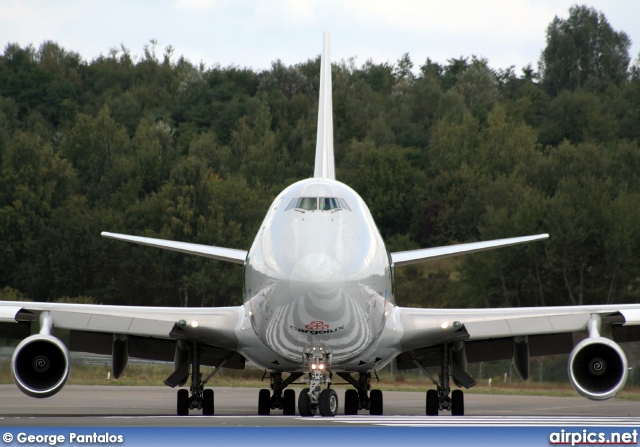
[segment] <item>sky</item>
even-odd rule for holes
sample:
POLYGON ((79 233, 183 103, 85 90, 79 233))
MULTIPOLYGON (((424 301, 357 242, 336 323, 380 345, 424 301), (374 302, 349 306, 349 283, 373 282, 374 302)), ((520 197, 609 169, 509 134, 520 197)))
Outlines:
MULTIPOLYGON (((181 55, 194 64, 247 67, 258 71, 270 68, 273 61, 280 60, 287 65, 302 63, 320 54, 323 30, 331 32, 331 58, 335 62, 352 60, 358 67, 370 59, 376 63, 395 63, 408 52, 416 70, 428 59, 444 64, 449 59, 474 55, 486 58, 493 69, 515 66, 517 72, 529 63, 536 67, 545 43, 546 28, 555 16, 567 18, 569 9, 576 1, 552 0, 209 0, 0 0, 0 52, 10 43, 39 47, 42 42, 51 39, 67 50, 77 52, 88 62, 123 45, 135 56, 140 56, 151 39, 157 41, 156 52, 160 58, 168 45, 174 47, 174 59, 181 55)), ((630 52, 632 60, 637 60, 640 48, 640 2, 635 0, 591 0, 582 3, 602 11, 613 29, 627 33, 633 43, 630 52)))

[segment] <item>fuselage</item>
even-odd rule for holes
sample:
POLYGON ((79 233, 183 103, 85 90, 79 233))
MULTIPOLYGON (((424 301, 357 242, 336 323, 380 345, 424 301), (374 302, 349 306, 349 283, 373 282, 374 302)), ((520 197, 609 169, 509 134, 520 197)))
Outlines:
POLYGON ((273 202, 257 234, 246 260, 244 280, 244 308, 254 333, 264 348, 243 350, 248 358, 263 368, 289 370, 302 366, 303 353, 309 349, 322 348, 332 353, 332 369, 371 368, 376 359, 367 357, 367 353, 380 335, 394 306, 392 268, 387 251, 369 210, 358 194, 346 185, 333 180, 313 178, 295 183, 283 191, 273 202))

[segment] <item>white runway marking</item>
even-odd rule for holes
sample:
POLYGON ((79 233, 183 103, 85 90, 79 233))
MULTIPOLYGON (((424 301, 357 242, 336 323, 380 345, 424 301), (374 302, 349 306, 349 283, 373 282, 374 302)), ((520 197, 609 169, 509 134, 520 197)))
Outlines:
POLYGON ((337 423, 356 424, 366 424, 382 426, 415 427, 425 426, 440 427, 460 426, 473 427, 492 426, 490 427, 528 426, 565 427, 570 426, 591 427, 614 426, 631 426, 636 427, 640 425, 640 417, 547 417, 533 416, 521 417, 487 416, 482 417, 472 416, 453 417, 449 416, 437 416, 433 417, 427 416, 373 416, 361 415, 363 416, 337 416, 333 418, 303 418, 310 421, 321 420, 325 421, 330 420, 337 423))

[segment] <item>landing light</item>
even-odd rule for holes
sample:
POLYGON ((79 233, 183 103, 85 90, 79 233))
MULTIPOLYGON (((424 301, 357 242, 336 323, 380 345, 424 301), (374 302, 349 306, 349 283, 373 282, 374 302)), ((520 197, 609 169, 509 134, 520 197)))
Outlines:
POLYGON ((324 369, 325 365, 322 363, 321 362, 318 366, 319 369, 322 370, 324 369))
POLYGON ((311 364, 311 369, 314 370, 317 368, 317 365, 314 363, 311 364))
POLYGON ((449 325, 448 322, 444 321, 446 322, 442 322, 440 326, 443 329, 447 329, 449 325))
POLYGON ((191 323, 191 327, 193 328, 197 328, 199 324, 198 321, 194 320, 191 323))

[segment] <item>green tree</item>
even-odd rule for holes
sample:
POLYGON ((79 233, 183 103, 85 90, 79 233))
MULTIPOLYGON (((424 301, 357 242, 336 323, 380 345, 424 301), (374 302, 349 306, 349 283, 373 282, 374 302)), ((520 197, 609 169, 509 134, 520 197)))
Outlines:
POLYGON ((415 77, 412 71, 414 65, 410 58, 409 53, 405 53, 397 62, 395 66, 393 71, 393 75, 396 80, 396 87, 400 90, 406 89, 412 85, 415 79, 415 77))
POLYGON ((570 8, 568 19, 561 19, 556 16, 548 27, 546 33, 547 44, 542 53, 540 64, 543 85, 550 94, 555 96, 565 89, 574 90, 580 87, 595 91, 604 91, 609 84, 622 84, 627 78, 630 59, 628 52, 631 42, 627 34, 621 31, 617 32, 611 27, 603 13, 591 7, 575 5, 570 8))
POLYGON ((376 149, 369 140, 362 142, 352 141, 347 150, 347 154, 339 172, 339 178, 352 187, 360 194, 368 205, 384 237, 388 237, 407 232, 414 218, 418 203, 422 194, 421 187, 424 183, 424 177, 422 172, 412 166, 408 159, 412 151, 408 149, 395 147, 382 149, 376 149))
POLYGON ((139 182, 133 174, 135 169, 129 136, 123 126, 117 124, 111 116, 109 108, 105 106, 99 112, 95 118, 81 113, 77 118, 74 126, 60 146, 60 153, 71 162, 77 173, 84 194, 87 198, 90 206, 100 203, 106 204, 110 199, 110 195, 116 192, 123 193, 129 197, 123 200, 135 200, 138 194, 139 182))
POLYGON ((486 115, 486 111, 498 98, 498 81, 494 72, 488 66, 488 61, 485 59, 473 57, 471 64, 457 75, 456 88, 464 98, 469 108, 477 114, 486 115))
POLYGON ((50 144, 44 143, 39 136, 19 131, 13 135, 4 153, 0 181, 0 234, 3 241, 0 259, 0 276, 2 282, 23 291, 30 297, 41 298, 48 296, 48 290, 53 282, 52 277, 49 271, 51 248, 44 244, 42 239, 49 229, 51 216, 58 209, 64 206, 72 195, 75 188, 75 175, 69 163, 56 155, 50 144))
POLYGON ((614 139, 618 131, 619 121, 615 116, 604 96, 581 89, 574 91, 563 91, 549 103, 546 113, 539 128, 539 141, 544 146, 556 146, 566 139, 575 145, 585 141, 606 142, 614 139))
POLYGON ((473 154, 472 166, 481 171, 487 176, 494 178, 498 176, 511 174, 516 168, 528 164, 532 158, 537 156, 536 151, 536 134, 530 127, 523 123, 507 119, 506 111, 501 107, 496 107, 489 113, 486 126, 480 134, 477 150, 473 154))

